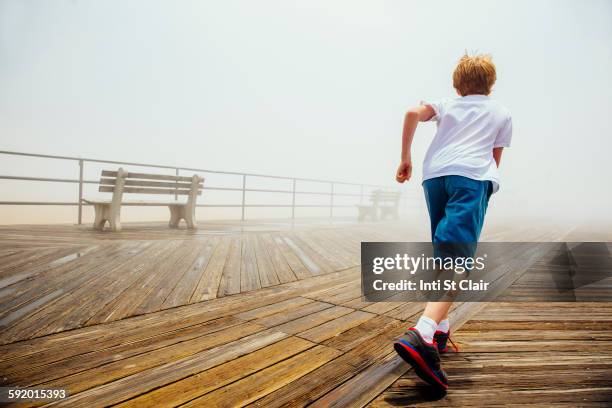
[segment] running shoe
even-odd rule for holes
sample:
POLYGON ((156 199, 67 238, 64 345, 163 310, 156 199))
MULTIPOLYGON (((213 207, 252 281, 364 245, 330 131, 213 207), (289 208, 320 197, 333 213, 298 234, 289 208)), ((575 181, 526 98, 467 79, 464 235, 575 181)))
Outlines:
POLYGON ((395 351, 408 363, 413 367, 417 375, 426 382, 443 390, 448 389, 448 382, 446 374, 440 364, 440 356, 435 341, 432 343, 425 342, 418 331, 413 326, 394 343, 395 351))
POLYGON ((449 349, 447 343, 449 340, 456 353, 459 352, 459 348, 453 341, 450 337, 450 331, 447 333, 440 331, 436 331, 434 335, 434 342, 437 346, 438 352, 441 354, 447 353, 449 349))

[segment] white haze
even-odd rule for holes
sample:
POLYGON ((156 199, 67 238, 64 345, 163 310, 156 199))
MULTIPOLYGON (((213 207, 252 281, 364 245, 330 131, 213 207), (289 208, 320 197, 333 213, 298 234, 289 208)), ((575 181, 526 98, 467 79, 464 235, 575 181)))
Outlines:
MULTIPOLYGON (((513 146, 503 154, 501 192, 494 198, 491 211, 494 217, 564 222, 581 219, 611 221, 612 81, 612 3, 604 0, 578 1, 298 1, 40 1, 4 0, 0 2, 0 149, 327 179, 391 185, 399 156, 401 123, 406 109, 423 99, 453 96, 450 76, 457 58, 466 50, 492 53, 498 68, 498 82, 492 95, 512 110, 514 122, 513 146)), ((52 162, 0 157, 0 174, 75 177, 75 167, 52 162)), ((427 123, 418 129, 415 142, 415 177, 410 188, 418 191, 421 160, 435 127, 427 123)), ((31 195, 32 184, 0 181, 3 201, 31 195)), ((0 222, 11 222, 29 211, 52 214, 51 209, 0 207, 0 222)))

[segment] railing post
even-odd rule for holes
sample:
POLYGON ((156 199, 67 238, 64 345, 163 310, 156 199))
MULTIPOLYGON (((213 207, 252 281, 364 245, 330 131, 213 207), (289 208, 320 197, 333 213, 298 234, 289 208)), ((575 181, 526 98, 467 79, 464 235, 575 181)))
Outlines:
POLYGON ((246 195, 245 197, 246 191, 246 174, 243 174, 242 192, 242 196, 241 215, 241 220, 244 221, 245 219, 245 201, 246 195))
POLYGON ((294 219, 295 217, 295 208, 296 190, 296 180, 294 177, 292 184, 292 213, 291 218, 294 219))
POLYGON ((78 225, 82 225, 82 210, 83 190, 83 183, 84 163, 82 159, 79 159, 79 188, 78 209, 78 225))
POLYGON ((332 181, 331 186, 330 204, 330 218, 333 218, 333 214, 334 196, 334 184, 332 181))
MULTIPOLYGON (((178 188, 179 187, 175 188, 175 201, 178 201, 178 188)), ((179 174, 179 168, 176 168, 175 170, 175 174, 177 177, 178 178, 179 174)), ((176 183, 177 182, 178 184, 178 179, 177 179, 176 183)))

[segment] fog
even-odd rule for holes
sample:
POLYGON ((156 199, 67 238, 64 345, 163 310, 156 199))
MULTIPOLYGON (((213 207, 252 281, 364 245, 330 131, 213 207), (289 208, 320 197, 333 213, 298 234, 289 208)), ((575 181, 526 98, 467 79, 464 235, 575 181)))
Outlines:
MULTIPOLYGON (((513 145, 503 153, 501 190, 493 198, 490 217, 559 223, 583 220, 611 222, 612 198, 610 156, 612 149, 612 3, 608 1, 450 1, 424 2, 392 1, 90 1, 0 1, 0 150, 19 151, 268 174, 392 185, 400 153, 400 137, 404 111, 423 100, 454 96, 451 77, 454 65, 465 50, 491 53, 499 73, 492 96, 508 107, 514 117, 513 145)), ((0 175, 75 178, 76 164, 0 155, 0 175)), ((0 180, 1 200, 75 200, 75 186, 0 180)), ((35 221, 73 221, 75 208, 0 207, 0 223, 25 222, 36 212, 35 221)), ((436 127, 429 123, 419 126, 414 143, 415 176, 406 189, 420 199, 421 160, 436 127)), ((104 166, 87 168, 87 178, 96 179, 104 166)), ((219 209, 209 213, 219 217, 236 216, 236 212, 219 209)), ((218 185, 241 180, 214 180, 218 185)))

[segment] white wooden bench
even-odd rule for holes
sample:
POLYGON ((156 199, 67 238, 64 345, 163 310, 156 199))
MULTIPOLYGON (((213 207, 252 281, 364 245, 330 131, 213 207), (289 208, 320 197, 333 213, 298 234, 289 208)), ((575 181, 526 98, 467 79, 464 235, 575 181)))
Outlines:
POLYGON ((387 192, 380 190, 376 190, 371 193, 370 200, 372 204, 366 205, 357 205, 359 212, 358 218, 361 222, 368 216, 373 220, 384 219, 388 216, 392 216, 395 220, 399 218, 399 205, 401 192, 387 192))
POLYGON ((121 206, 168 206, 170 210, 170 216, 169 227, 177 228, 181 219, 185 220, 188 228, 192 229, 196 228, 195 210, 198 195, 202 193, 204 179, 195 174, 191 177, 127 172, 120 168, 116 171, 103 170, 101 174, 99 192, 109 192, 113 194, 111 200, 96 200, 84 199, 83 202, 94 205, 95 213, 94 228, 100 231, 108 220, 112 231, 121 231, 120 213, 121 206), (184 195, 188 196, 186 202, 176 201, 123 201, 123 195, 128 193, 142 194, 184 195))

